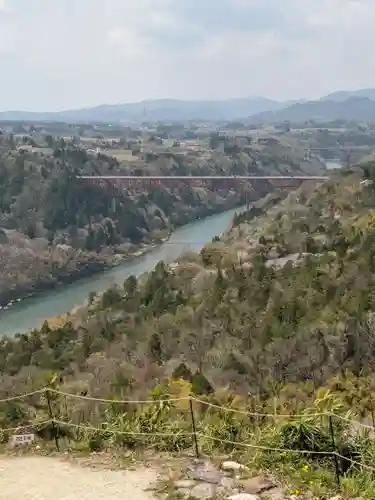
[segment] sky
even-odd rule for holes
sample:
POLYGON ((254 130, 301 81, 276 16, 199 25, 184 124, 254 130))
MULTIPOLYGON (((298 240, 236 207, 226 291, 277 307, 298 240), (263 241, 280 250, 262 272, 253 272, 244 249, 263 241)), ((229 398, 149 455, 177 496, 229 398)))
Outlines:
POLYGON ((336 90, 375 87, 375 59, 372 54, 375 43, 375 0, 0 0, 0 110, 16 109, 42 111, 73 109, 107 103, 113 104, 159 98, 196 99, 221 99, 259 95, 280 100, 307 98, 311 99, 336 90))

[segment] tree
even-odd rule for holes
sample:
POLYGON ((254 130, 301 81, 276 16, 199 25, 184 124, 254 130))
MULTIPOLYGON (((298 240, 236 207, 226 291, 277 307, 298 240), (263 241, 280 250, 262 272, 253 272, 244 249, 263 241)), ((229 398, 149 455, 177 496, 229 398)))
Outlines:
POLYGON ((163 353, 161 340, 159 335, 157 332, 153 332, 149 341, 149 353, 153 361, 160 365, 163 361, 163 353))
POLYGON ((45 136, 45 139, 47 147, 52 148, 54 147, 54 140, 52 136, 48 134, 48 135, 45 136))
POLYGON ((132 275, 128 277, 124 283, 124 287, 125 293, 131 297, 133 297, 137 289, 138 284, 137 282, 137 278, 133 275, 132 275))

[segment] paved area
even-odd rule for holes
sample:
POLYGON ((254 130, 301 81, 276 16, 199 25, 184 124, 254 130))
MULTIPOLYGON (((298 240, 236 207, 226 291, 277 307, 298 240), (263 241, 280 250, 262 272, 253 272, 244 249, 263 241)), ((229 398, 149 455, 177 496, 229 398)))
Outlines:
POLYGON ((0 500, 7 500, 152 500, 156 499, 150 490, 157 479, 155 470, 143 468, 129 471, 115 471, 85 467, 72 463, 62 461, 57 458, 41 457, 30 457, 14 458, 2 457, 0 461, 0 500))

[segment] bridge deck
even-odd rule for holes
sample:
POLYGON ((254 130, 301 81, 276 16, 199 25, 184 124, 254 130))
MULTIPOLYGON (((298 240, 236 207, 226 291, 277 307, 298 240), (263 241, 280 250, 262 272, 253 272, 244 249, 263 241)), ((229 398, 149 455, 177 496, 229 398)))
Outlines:
POLYGON ((105 175, 101 176, 77 176, 78 178, 88 180, 284 180, 328 180, 330 176, 114 176, 105 175))

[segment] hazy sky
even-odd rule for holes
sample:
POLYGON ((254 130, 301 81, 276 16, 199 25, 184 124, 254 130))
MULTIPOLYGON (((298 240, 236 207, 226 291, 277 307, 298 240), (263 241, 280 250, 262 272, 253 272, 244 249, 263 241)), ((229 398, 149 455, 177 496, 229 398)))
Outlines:
POLYGON ((0 109, 55 110, 164 97, 206 99, 259 95, 280 99, 313 97, 338 89, 375 87, 375 59, 372 54, 375 43, 375 0, 0 0, 0 109))

